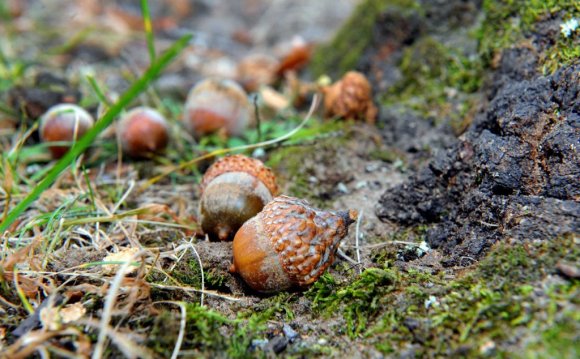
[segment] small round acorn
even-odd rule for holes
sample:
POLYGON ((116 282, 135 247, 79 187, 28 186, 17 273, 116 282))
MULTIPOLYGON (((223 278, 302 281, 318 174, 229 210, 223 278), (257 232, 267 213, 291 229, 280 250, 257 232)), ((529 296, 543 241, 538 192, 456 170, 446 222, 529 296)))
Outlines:
POLYGON ((305 287, 316 281, 333 262, 340 242, 348 233, 348 226, 355 222, 357 217, 356 211, 324 211, 311 207, 307 201, 287 196, 278 196, 268 203, 260 213, 246 222, 237 232, 233 241, 233 264, 230 271, 238 273, 249 286, 258 292, 273 293, 296 287, 305 287))
MULTIPOLYGON (((80 138, 93 126, 94 122, 93 118, 87 111, 75 104, 58 104, 48 109, 40 118, 40 137, 43 142, 71 142, 80 138)), ((51 145, 49 148, 53 158, 57 159, 62 157, 69 149, 70 145, 51 145)))
POLYGON ((215 79, 207 79, 197 84, 189 93, 185 105, 185 109, 183 119, 185 126, 192 135, 199 137, 219 131, 224 131, 227 136, 240 136, 249 125, 252 117, 252 108, 245 91, 235 81, 224 79, 215 79))
POLYGON ((151 154, 160 152, 164 150, 169 142, 168 125, 164 116, 154 109, 147 107, 138 107, 131 110, 122 116, 118 124, 117 133, 123 151, 133 157, 146 157, 151 154))
POLYGON ((199 209, 201 228, 213 239, 218 239, 222 241, 231 240, 238 229, 250 218, 256 215, 278 192, 278 188, 275 177, 271 170, 259 160, 240 155, 233 155, 217 160, 204 174, 201 184, 201 196, 199 209))

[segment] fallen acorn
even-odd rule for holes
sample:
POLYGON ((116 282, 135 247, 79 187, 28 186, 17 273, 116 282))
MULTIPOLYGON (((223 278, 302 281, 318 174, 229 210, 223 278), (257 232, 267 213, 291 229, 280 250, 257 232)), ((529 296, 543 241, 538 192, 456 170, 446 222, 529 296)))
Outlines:
POLYGON ((273 172, 259 160, 242 155, 232 155, 218 160, 207 170, 202 179, 201 186, 201 196, 199 210, 201 227, 212 239, 216 238, 220 240, 231 240, 242 224, 262 210, 265 204, 278 194, 278 187, 273 172))
POLYGON ((233 263, 230 271, 239 274, 250 287, 259 292, 270 293, 282 291, 295 287, 305 287, 316 281, 333 262, 340 242, 347 235, 349 225, 355 222, 357 217, 356 211, 340 211, 336 212, 320 210, 312 207, 307 201, 287 196, 280 196, 275 198, 265 206, 263 210, 244 224, 235 235, 233 243, 233 263))
POLYGON ((168 126, 167 122, 163 115, 154 109, 147 107, 138 107, 131 110, 122 116, 118 124, 117 130, 117 134, 123 151, 133 157, 146 157, 151 154, 160 152, 165 149, 169 141, 168 126))
POLYGON ((220 131, 224 131, 227 136, 240 136, 250 123, 252 118, 252 107, 243 88, 234 81, 225 79, 206 79, 195 86, 189 93, 185 104, 185 108, 183 117, 184 125, 191 134, 198 137, 220 131))
MULTIPOLYGON (((41 116, 39 132, 41 140, 46 143, 55 142, 72 142, 80 138, 93 126, 94 122, 93 117, 85 110, 78 105, 65 103, 56 105, 51 107, 41 116)), ((54 159, 61 158, 69 149, 71 145, 63 144, 55 144, 48 147, 54 159)))
POLYGON ((325 112, 327 117, 339 117, 347 119, 364 119, 367 123, 371 124, 375 123, 378 111, 373 102, 371 85, 362 73, 354 71, 348 71, 341 79, 332 85, 323 87, 325 112))

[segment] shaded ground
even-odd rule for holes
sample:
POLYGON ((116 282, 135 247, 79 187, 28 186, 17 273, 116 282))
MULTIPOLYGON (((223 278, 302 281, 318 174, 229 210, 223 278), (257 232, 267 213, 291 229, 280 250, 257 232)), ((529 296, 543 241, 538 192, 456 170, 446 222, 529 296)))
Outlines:
MULTIPOLYGON (((130 356, 170 357, 180 333, 184 334, 180 355, 217 357, 286 356, 382 357, 505 356, 575 357, 579 353, 579 290, 580 159, 578 153, 580 134, 580 64, 572 57, 580 37, 563 38, 558 25, 580 12, 574 2, 550 2, 537 8, 516 1, 511 5, 489 1, 365 1, 333 41, 317 50, 310 68, 298 74, 305 80, 325 73, 335 78, 353 67, 367 74, 373 85, 380 112, 377 126, 316 119, 291 140, 259 154, 277 173, 284 193, 302 197, 324 208, 359 210, 363 217, 340 247, 344 254, 311 289, 263 297, 253 292, 230 273, 231 243, 206 242, 196 226, 199 175, 210 163, 177 172, 142 191, 140 185, 171 166, 217 148, 256 141, 254 128, 239 139, 225 140, 216 136, 197 142, 183 132, 179 120, 182 99, 197 79, 211 75, 234 77, 238 60, 255 51, 282 57, 296 33, 313 42, 328 41, 353 8, 355 1, 290 1, 192 2, 190 7, 174 1, 152 3, 158 51, 184 32, 196 31, 194 42, 139 101, 160 108, 170 119, 175 141, 163 158, 118 163, 114 142, 105 135, 85 158, 90 186, 81 179, 81 167, 66 174, 32 206, 3 239, 0 326, 0 352, 11 357, 26 354, 18 339, 23 332, 35 340, 30 348, 42 348, 58 356, 71 352, 87 357, 94 349, 107 301, 115 297, 109 324, 116 326, 106 344, 105 357, 130 356), (99 262, 128 248, 142 251, 139 269, 122 279, 120 288, 114 292, 115 273, 99 262), (59 317, 27 313, 25 297, 34 308, 79 305, 87 312, 67 323, 59 317)), ((25 14, 2 29, 11 45, 1 45, 6 58, 24 59, 3 67, 3 122, 3 208, 31 189, 48 160, 32 134, 16 163, 6 154, 23 135, 11 112, 37 99, 41 103, 25 108, 29 123, 51 103, 72 97, 96 113, 102 105, 84 79, 91 74, 113 100, 149 65, 138 2, 86 2, 26 2, 25 14), (48 69, 60 79, 40 75, 48 69)), ((264 136, 271 138, 287 132, 301 120, 301 105, 281 110, 262 104, 264 136)), ((284 82, 276 87, 284 94, 284 82)))

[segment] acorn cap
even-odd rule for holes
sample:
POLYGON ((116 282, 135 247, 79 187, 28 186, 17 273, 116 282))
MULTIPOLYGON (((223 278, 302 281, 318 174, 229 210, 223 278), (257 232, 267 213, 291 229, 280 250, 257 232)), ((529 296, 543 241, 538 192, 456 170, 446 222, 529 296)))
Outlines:
POLYGON ((363 119, 370 124, 374 124, 378 111, 373 102, 372 88, 369 82, 362 73, 354 71, 349 71, 338 81, 332 85, 323 88, 324 98, 324 105, 327 116, 335 116, 354 119, 363 119))
POLYGON ((306 200, 285 196, 278 196, 268 203, 260 213, 245 223, 235 236, 233 246, 234 254, 232 270, 240 274, 251 287, 262 292, 273 292, 286 289, 292 285, 306 286, 316 281, 333 262, 340 242, 348 233, 348 226, 356 220, 356 211, 341 211, 337 212, 321 210, 311 207, 306 200), (280 271, 275 271, 276 265, 280 266, 280 271))
POLYGON ((275 251, 280 255, 280 261, 286 273, 300 286, 308 285, 317 280, 334 260, 334 256, 340 242, 348 232, 348 226, 355 221, 348 212, 334 212, 315 209, 305 200, 280 195, 268 204, 259 215, 263 218, 264 229, 268 234, 275 251))
POLYGON ((258 179, 265 185, 273 196, 277 195, 279 190, 277 185, 275 176, 270 168, 266 167, 260 160, 241 155, 232 155, 220 159, 213 163, 203 176, 201 183, 201 191, 202 193, 209 183, 215 178, 225 173, 232 172, 245 172, 258 179))

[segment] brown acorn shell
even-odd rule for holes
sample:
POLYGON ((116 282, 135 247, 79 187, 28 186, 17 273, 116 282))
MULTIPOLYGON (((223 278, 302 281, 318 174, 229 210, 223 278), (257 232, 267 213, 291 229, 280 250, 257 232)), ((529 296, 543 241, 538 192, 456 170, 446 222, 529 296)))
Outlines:
POLYGON ((344 211, 336 212, 320 210, 312 207, 304 200, 286 196, 278 196, 266 205, 261 212, 242 226, 234 238, 233 268, 253 289, 263 292, 274 292, 287 289, 292 286, 306 286, 316 281, 333 262, 340 242, 348 233, 348 226, 356 219, 356 212, 352 211, 348 212, 344 211), (280 276, 281 271, 285 274, 280 276))
POLYGON ((201 191, 202 193, 209 183, 215 178, 227 172, 244 172, 249 174, 260 180, 268 189, 273 196, 277 195, 279 191, 274 173, 259 160, 242 155, 232 155, 220 159, 211 165, 205 173, 202 179, 201 186, 201 191))
POLYGON ((241 135, 246 128, 250 125, 253 119, 253 109, 247 97, 247 94, 239 84, 233 80, 209 78, 200 82, 190 90, 186 100, 183 117, 183 121, 186 128, 192 135, 198 137, 212 133, 222 131, 228 136, 236 136, 241 135))
POLYGON ((137 107, 126 113, 119 122, 117 133, 119 137, 123 151, 134 157, 146 157, 146 155, 153 153, 157 153, 165 149, 169 143, 168 125, 164 116, 154 109, 146 107, 137 107))
MULTIPOLYGON (((51 107, 41 116, 39 132, 42 141, 47 143, 51 142, 72 141, 80 138, 93 126, 94 121, 91 115, 85 110, 78 105, 63 103, 51 107)), ((66 145, 55 145, 48 146, 53 158, 60 158, 69 150, 70 146, 66 145)))

